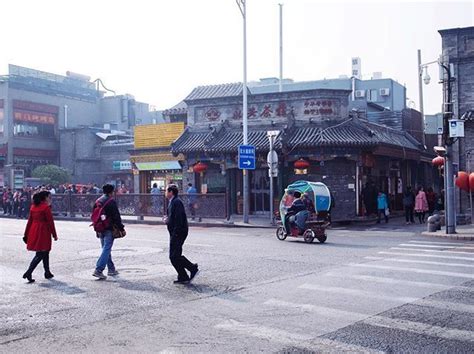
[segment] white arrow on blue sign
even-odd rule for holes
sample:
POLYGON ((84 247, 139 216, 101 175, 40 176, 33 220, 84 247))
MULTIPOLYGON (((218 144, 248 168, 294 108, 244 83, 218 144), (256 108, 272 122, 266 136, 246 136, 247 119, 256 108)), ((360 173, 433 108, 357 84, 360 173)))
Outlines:
POLYGON ((255 154, 255 146, 251 145, 240 145, 238 149, 239 165, 239 169, 255 170, 256 166, 255 161, 256 161, 255 154))

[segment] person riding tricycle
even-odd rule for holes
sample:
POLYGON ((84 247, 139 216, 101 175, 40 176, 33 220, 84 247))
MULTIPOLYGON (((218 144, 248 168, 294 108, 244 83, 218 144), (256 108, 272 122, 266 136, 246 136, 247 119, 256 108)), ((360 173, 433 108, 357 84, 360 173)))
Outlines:
POLYGON ((284 240, 288 236, 296 237, 303 236, 305 242, 312 243, 315 237, 322 243, 325 242, 327 238, 325 230, 330 224, 330 219, 331 195, 327 186, 322 183, 317 182, 297 181, 287 187, 280 203, 280 211, 281 223, 277 230, 277 239, 284 240))

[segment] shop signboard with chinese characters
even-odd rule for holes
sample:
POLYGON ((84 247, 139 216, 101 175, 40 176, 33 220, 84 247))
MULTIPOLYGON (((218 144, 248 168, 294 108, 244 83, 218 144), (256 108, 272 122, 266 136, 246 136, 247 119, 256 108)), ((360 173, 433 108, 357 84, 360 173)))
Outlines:
POLYGON ((113 170, 131 170, 132 168, 131 162, 129 161, 113 161, 113 167, 112 165, 113 170))
MULTIPOLYGON (((287 118, 288 114, 292 113, 296 119, 301 118, 329 119, 340 115, 341 108, 341 104, 338 99, 298 99, 269 102, 249 103, 247 116, 249 120, 258 120, 287 118)), ((217 106, 200 107, 196 108, 196 122, 216 122, 226 120, 233 121, 242 119, 242 109, 241 105, 223 105, 217 106)))

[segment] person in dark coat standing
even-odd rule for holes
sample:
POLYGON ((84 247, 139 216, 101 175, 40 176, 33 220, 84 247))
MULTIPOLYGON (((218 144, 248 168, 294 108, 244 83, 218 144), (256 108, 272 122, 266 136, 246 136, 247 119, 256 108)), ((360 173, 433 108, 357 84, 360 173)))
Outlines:
POLYGON ((199 270, 197 263, 191 263, 186 257, 182 255, 182 247, 188 235, 188 224, 185 209, 183 203, 178 196, 178 189, 176 185, 169 185, 167 188, 166 196, 169 202, 165 219, 170 236, 170 243, 169 256, 171 263, 178 273, 178 278, 173 282, 176 284, 185 284, 190 282, 197 274, 199 270), (189 276, 186 270, 190 272, 189 276))
POLYGON ((42 260, 45 273, 44 272, 45 279, 50 279, 54 277, 50 270, 49 263, 49 255, 52 244, 52 237, 56 242, 58 239, 51 210, 51 193, 47 191, 42 191, 33 195, 33 204, 31 208, 23 239, 27 245, 27 249, 30 251, 36 251, 36 254, 31 262, 27 271, 23 274, 23 278, 28 280, 29 284, 35 281, 32 277, 32 273, 42 260))
POLYGON ((97 233, 97 237, 100 239, 102 250, 101 254, 96 263, 96 268, 92 275, 97 278, 103 280, 108 277, 102 273, 107 266, 108 271, 107 276, 115 276, 119 274, 115 267, 115 265, 112 260, 112 249, 114 241, 113 230, 114 226, 125 232, 125 229, 116 203, 113 198, 114 186, 110 184, 105 184, 103 187, 103 194, 96 202, 93 209, 103 207, 103 211, 102 218, 110 220, 107 229, 101 233, 97 233))

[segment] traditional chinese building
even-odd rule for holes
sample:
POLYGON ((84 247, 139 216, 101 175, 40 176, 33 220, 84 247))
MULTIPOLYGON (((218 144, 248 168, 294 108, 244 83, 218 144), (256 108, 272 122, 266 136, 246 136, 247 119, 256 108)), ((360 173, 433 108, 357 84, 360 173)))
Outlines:
MULTIPOLYGON (((360 198, 362 187, 368 182, 373 182, 377 188, 390 194, 393 208, 401 208, 402 192, 406 186, 414 186, 416 182, 425 177, 418 174, 423 159, 429 161, 429 157, 423 157, 419 141, 405 131, 370 122, 366 119, 348 111, 350 90, 340 89, 314 89, 309 85, 286 85, 283 92, 266 92, 261 87, 253 91, 248 87, 248 142, 257 148, 257 165, 255 170, 250 172, 250 210, 252 214, 268 213, 270 202, 267 157, 269 146, 267 130, 279 130, 275 148, 279 157, 279 173, 274 202, 278 201, 286 185, 298 179, 321 181, 327 184, 334 195, 336 206, 333 213, 336 219, 350 219, 363 212, 360 198)), ((242 83, 196 87, 185 100, 188 114, 188 125, 184 132, 172 145, 172 154, 184 156, 183 167, 183 179, 210 193, 227 192, 231 213, 242 213, 242 174, 237 165, 237 147, 243 142, 242 125, 242 83)))

